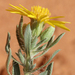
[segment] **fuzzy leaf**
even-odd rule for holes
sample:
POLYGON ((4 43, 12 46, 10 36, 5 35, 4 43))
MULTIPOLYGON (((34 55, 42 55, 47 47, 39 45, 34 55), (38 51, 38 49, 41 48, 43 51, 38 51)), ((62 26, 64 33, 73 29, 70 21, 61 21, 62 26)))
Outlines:
POLYGON ((44 22, 39 22, 36 21, 32 22, 31 28, 32 30, 32 35, 33 37, 37 36, 38 37, 43 29, 44 25, 44 22))
POLYGON ((65 33, 63 33, 59 35, 56 39, 50 46, 51 47, 58 43, 61 38, 62 38, 65 33))
POLYGON ((53 58, 60 50, 56 50, 52 55, 50 58, 45 64, 38 68, 32 71, 33 72, 34 72, 46 66, 53 58))
MULTIPOLYGON (((39 50, 44 52, 38 56, 34 57, 33 60, 41 56, 42 56, 47 52, 49 52, 47 51, 51 48, 49 47, 44 48, 46 49, 39 50)), ((33 51, 33 52, 35 55, 39 53, 39 51, 33 51)))
POLYGON ((11 58, 11 50, 9 49, 8 57, 6 62, 6 66, 8 74, 11 75, 9 71, 9 66, 11 58))
POLYGON ((34 51, 46 41, 46 39, 44 39, 40 41, 33 50, 34 50, 34 51))
POLYGON ((50 40, 48 42, 47 47, 49 47, 52 43, 54 40, 54 36, 52 36, 50 40))
POLYGON ((48 70, 47 75, 52 75, 53 63, 53 62, 49 64, 46 70, 47 72, 48 70))
MULTIPOLYGON (((41 41, 40 41, 33 50, 32 53, 32 57, 34 57, 33 60, 37 58, 33 56, 37 55, 41 50, 42 52, 46 46, 46 44, 43 46, 40 45, 42 45, 45 41, 47 39, 45 39, 41 41), (38 46, 42 46, 40 47, 38 46)), ((39 56, 37 56, 37 57, 38 57, 39 56)))
POLYGON ((23 66, 23 65, 12 56, 12 59, 17 63, 23 66))
POLYGON ((25 59, 20 49, 19 49, 18 53, 20 61, 22 62, 23 65, 25 60, 25 59))
POLYGON ((23 32, 23 28, 22 30, 23 24, 23 17, 22 15, 20 20, 19 27, 19 33, 20 37, 24 39, 23 32))
POLYGON ((46 44, 42 46, 37 49, 36 52, 38 52, 43 51, 47 44, 46 44))
POLYGON ((61 50, 59 49, 60 50, 56 50, 52 55, 50 59, 50 62, 56 54, 61 50))
POLYGON ((41 33, 40 38, 42 40, 46 38, 46 41, 44 42, 48 42, 51 38, 54 33, 55 29, 55 28, 51 26, 49 27, 41 33))
POLYGON ((46 49, 40 51, 45 51, 43 53, 38 56, 34 57, 33 60, 43 55, 53 46, 57 43, 59 42, 59 41, 65 33, 63 33, 59 35, 56 40, 52 43, 49 42, 49 45, 48 43, 46 49))
POLYGON ((27 26, 24 33, 24 38, 25 50, 26 54, 30 56, 31 43, 31 31, 30 24, 28 25, 27 26))
POLYGON ((8 54, 10 46, 10 42, 11 36, 10 38, 10 33, 8 33, 7 36, 7 40, 6 44, 5 49, 8 54))
POLYGON ((47 75, 47 71, 45 71, 39 74, 40 75, 47 75))
POLYGON ((20 75, 20 71, 18 63, 17 64, 14 60, 13 63, 12 75, 20 75))
POLYGON ((31 48, 33 49, 35 47, 38 40, 37 37, 35 37, 31 44, 31 48))
MULTIPOLYGON (((40 50, 44 52, 38 56, 34 57, 33 60, 41 56, 42 56, 47 52, 49 52, 47 51, 51 48, 49 47, 48 46, 47 48, 40 50)), ((35 51, 33 52, 35 55, 39 53, 38 51, 35 51)))
POLYGON ((23 40, 20 34, 19 27, 19 25, 17 25, 16 28, 16 34, 17 40, 21 49, 24 51, 25 51, 24 42, 24 38, 23 40))

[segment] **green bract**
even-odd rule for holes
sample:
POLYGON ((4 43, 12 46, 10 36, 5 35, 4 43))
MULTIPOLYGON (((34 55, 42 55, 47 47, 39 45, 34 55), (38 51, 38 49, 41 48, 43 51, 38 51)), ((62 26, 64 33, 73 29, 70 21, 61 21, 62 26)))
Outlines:
POLYGON ((31 25, 32 33, 33 38, 34 37, 37 36, 38 37, 43 29, 44 25, 44 22, 41 22, 33 21, 31 25))
POLYGON ((51 26, 49 27, 41 33, 40 38, 41 40, 46 39, 45 43, 46 42, 48 42, 51 38, 54 33, 55 29, 55 28, 51 26))

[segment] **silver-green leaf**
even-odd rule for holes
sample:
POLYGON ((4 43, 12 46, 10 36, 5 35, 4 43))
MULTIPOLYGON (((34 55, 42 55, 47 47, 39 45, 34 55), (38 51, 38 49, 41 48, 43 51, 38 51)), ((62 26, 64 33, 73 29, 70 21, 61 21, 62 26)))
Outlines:
POLYGON ((30 56, 31 43, 31 31, 30 24, 28 25, 27 26, 24 33, 24 38, 25 50, 26 54, 30 56))
POLYGON ((47 71, 45 71, 39 74, 40 75, 47 75, 47 71))
POLYGON ((31 45, 31 49, 33 49, 35 47, 38 40, 36 36, 32 41, 31 45))
POLYGON ((55 28, 51 26, 49 27, 41 33, 40 38, 42 40, 46 38, 46 41, 44 42, 48 42, 51 38, 54 33, 55 29, 55 28))
POLYGON ((19 27, 19 34, 22 39, 24 39, 23 32, 23 28, 22 30, 23 24, 23 17, 22 15, 20 20, 19 27))
POLYGON ((61 38, 62 38, 65 33, 63 33, 59 35, 56 39, 50 46, 51 47, 58 43, 61 38))
POLYGON ((11 58, 11 50, 9 49, 8 57, 6 62, 6 66, 8 74, 11 75, 9 71, 9 66, 11 58))
POLYGON ((17 62, 13 61, 13 66, 12 71, 12 75, 20 75, 20 71, 19 64, 17 62))
POLYGON ((52 44, 54 40, 54 36, 53 35, 49 41, 48 40, 47 47, 48 47, 52 44))
POLYGON ((52 75, 53 63, 53 62, 49 64, 46 70, 47 72, 48 70, 47 75, 52 75))
POLYGON ((18 51, 19 58, 22 63, 23 65, 25 61, 25 59, 20 49, 18 51))
POLYGON ((11 36, 10 38, 10 33, 7 34, 7 39, 5 49, 8 54, 10 46, 10 42, 11 36))
POLYGON ((46 66, 53 58, 60 50, 56 50, 52 55, 48 61, 42 66, 32 71, 34 72, 46 66))
POLYGON ((47 44, 44 45, 38 48, 35 52, 39 52, 43 51, 47 44))
POLYGON ((33 49, 34 51, 38 49, 40 45, 41 46, 44 42, 45 44, 46 39, 41 40, 39 43, 38 42, 35 48, 33 49))

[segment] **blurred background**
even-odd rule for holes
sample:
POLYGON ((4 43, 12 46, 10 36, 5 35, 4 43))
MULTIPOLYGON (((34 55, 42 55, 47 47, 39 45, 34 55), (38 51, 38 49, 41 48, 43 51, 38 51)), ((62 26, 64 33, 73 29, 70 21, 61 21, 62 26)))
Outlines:
MULTIPOLYGON (((71 24, 66 24, 66 26, 72 31, 66 31, 57 27, 56 28, 54 35, 55 35, 55 38, 60 34, 64 32, 66 33, 63 37, 59 42, 59 43, 50 49, 45 55, 41 57, 36 59, 34 62, 38 63, 37 64, 36 68, 37 67, 38 67, 44 64, 50 57, 55 50, 60 49, 62 50, 54 57, 52 61, 54 61, 54 64, 53 71, 52 75, 75 75, 75 20, 74 22, 75 18, 75 0, 0 0, 0 75, 9 75, 6 72, 6 68, 5 70, 6 65, 4 64, 6 64, 7 54, 5 51, 5 47, 7 35, 7 32, 10 32, 11 37, 11 41, 10 41, 12 53, 15 57, 15 51, 16 53, 19 48, 19 47, 16 37, 16 32, 15 34, 16 29, 16 25, 18 24, 20 19, 20 15, 16 14, 12 14, 5 10, 9 7, 9 3, 14 5, 19 6, 19 4, 21 4, 26 8, 30 10, 32 5, 33 6, 38 5, 43 7, 48 8, 51 13, 52 18, 54 16, 65 16, 65 18, 61 19, 57 19, 55 20, 66 21, 71 22, 71 24)), ((24 23, 28 23, 29 22, 29 18, 25 17, 24 18, 24 23)), ((44 68, 34 74, 37 75, 39 75, 37 74, 45 69, 46 68, 44 68)), ((48 26, 50 25, 46 25, 45 29, 48 26)), ((11 64, 10 67, 11 69, 11 64)), ((21 75, 23 75, 22 73, 21 75)))

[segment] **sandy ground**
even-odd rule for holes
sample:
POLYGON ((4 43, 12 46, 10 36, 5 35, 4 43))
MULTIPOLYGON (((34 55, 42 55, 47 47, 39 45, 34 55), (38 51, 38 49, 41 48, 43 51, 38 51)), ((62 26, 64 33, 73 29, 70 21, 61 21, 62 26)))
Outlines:
MULTIPOLYGON (((61 49, 61 50, 52 61, 54 61, 53 74, 54 75, 75 75, 75 18, 74 20, 75 14, 75 0, 0 0, 0 67, 1 75, 7 75, 5 69, 5 65, 7 57, 7 55, 5 51, 5 45, 7 36, 7 32, 10 32, 11 36, 11 47, 12 53, 15 57, 15 51, 16 53, 19 48, 18 43, 16 39, 16 32, 15 34, 16 29, 16 25, 19 23, 20 15, 15 14, 11 14, 5 10, 9 7, 9 3, 14 5, 18 5, 21 4, 25 7, 30 10, 31 6, 37 5, 41 5, 40 6, 48 8, 52 14, 51 16, 65 16, 65 18, 63 19, 56 19, 58 20, 62 20, 71 22, 71 24, 66 24, 67 27, 70 28, 71 31, 69 32, 64 30, 57 27, 56 26, 56 30, 54 34, 55 34, 55 38, 60 34, 64 32, 66 32, 66 34, 64 36, 57 45, 56 45, 49 51, 43 56, 39 58, 38 58, 34 61, 37 63, 37 67, 38 67, 45 63, 50 57, 55 50, 60 49, 61 49)), ((29 21, 29 19, 25 17, 24 18, 24 23, 28 23, 29 21)), ((38 75, 39 71, 38 72, 34 75, 38 75)), ((45 69, 40 70, 42 71, 45 69)), ((24 73, 20 74, 23 75, 23 74, 24 73)), ((11 64, 10 67, 11 69, 11 64)))

